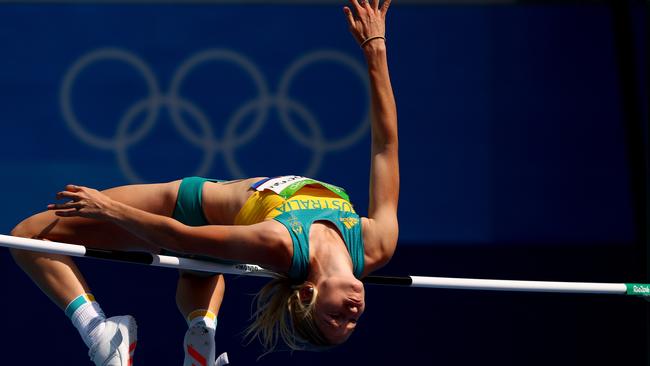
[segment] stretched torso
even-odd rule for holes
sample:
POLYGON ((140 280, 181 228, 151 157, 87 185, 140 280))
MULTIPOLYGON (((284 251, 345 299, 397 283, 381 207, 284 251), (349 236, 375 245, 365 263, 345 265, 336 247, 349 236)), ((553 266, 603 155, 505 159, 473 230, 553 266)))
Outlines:
POLYGON ((235 218, 248 199, 255 191, 250 187, 254 182, 258 181, 264 177, 258 177, 234 181, 215 183, 217 182, 206 182, 203 187, 203 211, 206 218, 209 223, 215 225, 233 225, 235 222, 235 218))
MULTIPOLYGON (((321 186, 306 186, 291 194, 291 198, 287 197, 282 198, 270 190, 256 191, 251 185, 265 178, 259 177, 230 182, 206 182, 203 188, 203 210, 208 223, 218 225, 250 225, 262 222, 272 230, 276 230, 282 234, 288 250, 293 253, 292 257, 298 253, 294 251, 299 249, 304 275, 306 269, 305 265, 312 259, 314 252, 308 249, 312 244, 296 245, 298 241, 304 243, 312 243, 308 239, 297 240, 296 235, 286 223, 280 223, 282 214, 286 214, 290 211, 300 211, 306 209, 311 212, 320 212, 344 212, 348 215, 354 214, 351 204, 347 200, 347 194, 339 188, 325 183, 328 188, 321 186), (337 194, 342 194, 345 198, 341 197, 337 194)), ((364 254, 362 235, 356 234, 357 239, 352 240, 346 227, 353 225, 362 225, 358 218, 341 218, 327 219, 323 217, 317 221, 309 222, 306 226, 307 231, 305 234, 311 238, 315 235, 329 237, 328 244, 334 246, 347 252, 353 249, 358 276, 363 266, 364 254), (357 244, 346 249, 346 245, 357 240, 362 240, 357 244), (346 239, 340 234, 345 231, 346 239), (338 229, 332 222, 340 226, 338 229)), ((293 268, 298 263, 294 259, 293 268)))

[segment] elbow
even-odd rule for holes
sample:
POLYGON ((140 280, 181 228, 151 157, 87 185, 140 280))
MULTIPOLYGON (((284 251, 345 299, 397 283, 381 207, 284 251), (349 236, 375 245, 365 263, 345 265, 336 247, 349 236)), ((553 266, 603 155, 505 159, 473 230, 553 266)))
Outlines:
POLYGON ((372 142, 373 146, 379 147, 383 150, 393 149, 396 151, 398 147, 398 134, 396 129, 392 129, 379 133, 373 133, 372 138, 372 142))

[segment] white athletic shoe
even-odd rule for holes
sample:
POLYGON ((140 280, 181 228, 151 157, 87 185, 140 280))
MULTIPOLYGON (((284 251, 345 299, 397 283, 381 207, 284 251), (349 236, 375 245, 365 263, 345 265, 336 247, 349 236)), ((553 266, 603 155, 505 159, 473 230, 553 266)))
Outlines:
POLYGON ((219 356, 215 362, 215 366, 222 366, 227 365, 229 364, 229 360, 226 351, 219 356))
POLYGON ((227 353, 221 354, 215 361, 215 342, 214 338, 215 334, 215 330, 207 327, 201 324, 196 324, 187 330, 184 340, 184 347, 185 353, 184 366, 212 366, 214 361, 214 366, 222 366, 228 364, 228 358, 227 353))
POLYGON ((101 335, 101 340, 94 345, 89 351, 89 356, 96 366, 133 366, 133 354, 135 350, 137 342, 137 327, 134 317, 128 316, 117 316, 106 319, 105 324, 105 328, 101 335))

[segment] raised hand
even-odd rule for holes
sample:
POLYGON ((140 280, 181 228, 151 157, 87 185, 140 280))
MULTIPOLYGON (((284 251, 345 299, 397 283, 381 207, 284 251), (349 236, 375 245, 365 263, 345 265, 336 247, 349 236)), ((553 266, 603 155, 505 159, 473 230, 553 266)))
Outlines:
POLYGON ((384 0, 380 8, 380 0, 350 0, 351 8, 346 6, 343 9, 346 15, 350 31, 359 45, 364 46, 372 42, 384 42, 385 38, 385 22, 386 16, 392 0, 384 0))
POLYGON ((48 210, 54 210, 57 216, 66 217, 81 217, 99 219, 110 219, 111 211, 113 200, 104 194, 95 189, 73 185, 67 185, 64 190, 56 194, 56 200, 67 199, 71 201, 61 204, 50 204, 47 206, 48 210))

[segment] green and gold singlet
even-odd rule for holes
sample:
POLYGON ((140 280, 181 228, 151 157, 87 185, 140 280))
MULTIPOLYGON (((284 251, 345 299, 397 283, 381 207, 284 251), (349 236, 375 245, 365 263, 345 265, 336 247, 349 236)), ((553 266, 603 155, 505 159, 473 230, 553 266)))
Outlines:
POLYGON ((354 275, 359 279, 364 270, 364 248, 360 216, 356 214, 345 190, 339 187, 312 179, 299 176, 280 176, 282 177, 267 178, 253 184, 254 193, 247 201, 235 218, 235 225, 249 225, 261 222, 268 219, 273 219, 284 225, 292 238, 294 252, 288 277, 297 282, 303 282, 307 277, 309 268, 309 233, 311 225, 317 221, 327 221, 335 225, 341 234, 352 261, 354 275))

